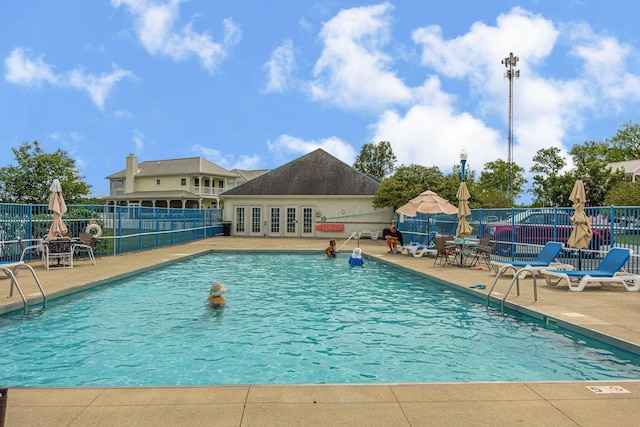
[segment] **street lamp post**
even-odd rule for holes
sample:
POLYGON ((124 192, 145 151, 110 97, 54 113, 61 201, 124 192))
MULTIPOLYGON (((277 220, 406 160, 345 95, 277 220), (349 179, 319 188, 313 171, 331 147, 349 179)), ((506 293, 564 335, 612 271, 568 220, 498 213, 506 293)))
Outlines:
POLYGON ((520 77, 520 70, 513 70, 520 58, 511 53, 508 57, 502 60, 502 64, 504 64, 507 69, 505 76, 509 81, 509 98, 508 121, 508 154, 507 158, 508 174, 508 196, 512 202, 512 183, 513 179, 512 174, 513 150, 513 80, 520 77))
POLYGON ((467 151, 463 149, 460 154, 461 172, 461 181, 465 182, 465 171, 466 163, 468 158, 468 154, 467 151))

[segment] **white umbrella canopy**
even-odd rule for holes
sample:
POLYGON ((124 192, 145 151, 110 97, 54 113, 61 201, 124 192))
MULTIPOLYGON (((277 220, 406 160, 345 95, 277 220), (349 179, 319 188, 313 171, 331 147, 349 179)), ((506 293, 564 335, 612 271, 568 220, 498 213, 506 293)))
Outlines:
POLYGON ((406 204, 397 209, 396 208, 396 213, 408 216, 415 216, 419 213, 428 214, 436 214, 440 213, 449 214, 454 214, 458 212, 458 208, 457 208, 445 199, 441 197, 436 193, 430 190, 421 193, 406 204))
POLYGON ((62 220, 62 216, 67 212, 67 207, 63 197, 61 185, 58 179, 54 179, 50 187, 49 208, 53 213, 53 220, 49 231, 45 240, 51 240, 51 239, 67 233, 68 229, 62 220))
POLYGON ((573 202, 573 206, 575 210, 574 214, 571 218, 571 220, 574 225, 572 232, 567 242, 568 246, 578 249, 583 249, 588 247, 592 237, 592 231, 590 221, 584 212, 584 208, 586 200, 586 194, 583 181, 581 180, 577 180, 569 198, 573 202))
POLYGON ((458 218, 458 226, 456 232, 456 237, 463 238, 470 234, 473 230, 470 224, 467 222, 466 217, 471 214, 468 204, 468 202, 470 195, 465 181, 462 181, 460 185, 456 196, 459 201, 458 210, 457 208, 458 218))

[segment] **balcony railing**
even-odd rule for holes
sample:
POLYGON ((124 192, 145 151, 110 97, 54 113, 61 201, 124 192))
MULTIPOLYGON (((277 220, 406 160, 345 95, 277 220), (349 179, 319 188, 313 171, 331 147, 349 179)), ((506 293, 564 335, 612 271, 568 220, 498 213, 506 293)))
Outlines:
POLYGON ((190 190, 191 193, 203 196, 211 196, 218 195, 227 190, 223 188, 213 187, 192 186, 191 185, 190 190))

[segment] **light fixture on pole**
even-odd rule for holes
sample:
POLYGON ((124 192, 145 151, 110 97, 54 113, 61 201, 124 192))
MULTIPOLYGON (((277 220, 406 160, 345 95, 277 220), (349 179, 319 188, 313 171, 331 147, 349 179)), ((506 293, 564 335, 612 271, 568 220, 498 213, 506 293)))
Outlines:
POLYGON ((508 174, 508 195, 512 203, 512 183, 513 179, 512 174, 513 152, 513 80, 520 77, 520 70, 513 70, 520 59, 511 52, 509 56, 501 61, 507 69, 505 76, 509 81, 509 95, 508 124, 508 154, 507 158, 508 174))
POLYGON ((465 182, 465 171, 466 163, 468 158, 468 154, 466 150, 463 149, 460 154, 461 172, 461 180, 465 182))

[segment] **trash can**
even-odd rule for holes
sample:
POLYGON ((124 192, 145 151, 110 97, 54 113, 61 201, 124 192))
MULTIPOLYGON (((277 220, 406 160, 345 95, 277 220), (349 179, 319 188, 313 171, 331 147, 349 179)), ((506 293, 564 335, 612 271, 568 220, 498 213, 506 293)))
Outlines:
POLYGON ((4 427, 5 423, 5 419, 7 400, 8 388, 0 388, 0 427, 4 427))
POLYGON ((231 222, 223 222, 222 226, 223 228, 223 236, 231 236, 231 222))

